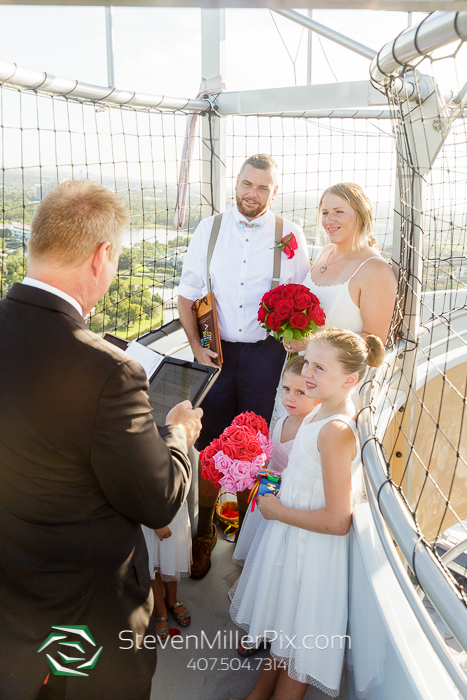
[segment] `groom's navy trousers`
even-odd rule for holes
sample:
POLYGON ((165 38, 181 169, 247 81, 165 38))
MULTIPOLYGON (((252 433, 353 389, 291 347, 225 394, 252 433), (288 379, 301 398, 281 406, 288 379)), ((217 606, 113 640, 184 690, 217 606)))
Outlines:
POLYGON ((265 340, 252 343, 222 341, 223 363, 220 375, 201 405, 204 412, 202 422, 203 426, 201 434, 196 444, 198 450, 204 449, 213 439, 217 438, 239 413, 252 411, 261 416, 269 423, 271 418, 275 400, 277 386, 279 382, 286 354, 282 344, 269 335, 265 340))

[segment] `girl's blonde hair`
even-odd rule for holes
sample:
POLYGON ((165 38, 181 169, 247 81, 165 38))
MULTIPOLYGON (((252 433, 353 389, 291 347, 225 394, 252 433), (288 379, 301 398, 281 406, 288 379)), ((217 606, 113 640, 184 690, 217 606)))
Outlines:
POLYGON ((289 359, 287 362, 282 375, 283 377, 286 373, 290 373, 296 375, 301 375, 305 360, 305 356, 298 355, 289 359))
POLYGON ((372 205, 368 197, 362 187, 355 183, 344 182, 338 183, 326 189, 323 193, 320 200, 318 210, 318 227, 320 224, 323 198, 328 194, 333 194, 339 197, 348 203, 356 213, 358 228, 353 247, 355 251, 361 250, 368 246, 373 247, 376 243, 376 239, 373 232, 374 226, 374 218, 372 205))
POLYGON ((367 366, 377 367, 382 364, 384 357, 384 347, 382 342, 376 335, 368 335, 365 339, 355 333, 341 329, 329 328, 314 333, 310 342, 317 341, 326 343, 337 350, 338 354, 338 359, 345 374, 359 373, 359 381, 363 378, 367 366))

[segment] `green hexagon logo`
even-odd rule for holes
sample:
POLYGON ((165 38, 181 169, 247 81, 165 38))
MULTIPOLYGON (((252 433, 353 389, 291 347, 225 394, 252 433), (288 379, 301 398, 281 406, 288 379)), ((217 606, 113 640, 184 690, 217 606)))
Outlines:
POLYGON ((91 646, 91 652, 97 646, 88 627, 84 625, 69 625, 67 626, 52 626, 52 630, 58 630, 50 634, 38 650, 38 654, 48 648, 47 658, 52 674, 59 676, 89 676, 88 672, 94 668, 104 647, 98 649, 88 661, 86 657, 87 653, 86 647, 91 646), (56 659, 50 654, 54 650, 56 659), (51 647, 52 643, 56 646, 51 647))

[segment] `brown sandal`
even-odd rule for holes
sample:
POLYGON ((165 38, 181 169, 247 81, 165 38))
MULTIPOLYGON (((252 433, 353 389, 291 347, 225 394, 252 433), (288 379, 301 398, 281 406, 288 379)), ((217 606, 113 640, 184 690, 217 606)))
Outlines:
MULTIPOLYGON (((159 628, 156 627, 156 636, 160 641, 165 642, 168 638, 170 634, 168 624, 165 627, 159 628)), ((168 617, 162 616, 155 618, 155 622, 164 622, 168 623, 168 617)))
POLYGON ((243 639, 247 640, 248 636, 244 636, 246 637, 242 637, 238 643, 237 649, 237 653, 242 657, 247 657, 251 656, 255 654, 262 649, 265 649, 267 642, 263 640, 259 644, 258 646, 243 646, 243 639))
POLYGON ((168 606, 166 602, 166 607, 179 625, 183 627, 188 627, 191 623, 191 615, 189 611, 183 604, 179 602, 175 602, 172 606, 168 606), (183 607, 184 611, 177 613, 173 610, 178 607, 183 607))

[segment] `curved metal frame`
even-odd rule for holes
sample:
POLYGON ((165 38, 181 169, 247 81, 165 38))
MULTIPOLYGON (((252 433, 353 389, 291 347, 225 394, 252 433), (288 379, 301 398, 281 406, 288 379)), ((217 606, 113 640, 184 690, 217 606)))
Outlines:
POLYGON ((121 89, 97 86, 70 79, 58 77, 42 72, 17 66, 16 64, 0 61, 0 84, 5 83, 24 88, 81 100, 96 102, 102 102, 109 105, 128 106, 143 108, 165 109, 187 111, 208 111, 211 107, 211 102, 206 99, 200 100, 184 98, 177 98, 126 91, 121 89))
POLYGON ((433 50, 444 46, 457 40, 467 41, 467 11, 455 12, 448 12, 438 11, 429 15, 418 24, 410 27, 402 32, 393 40, 385 45, 372 62, 370 69, 370 75, 373 81, 379 85, 383 86, 389 83, 392 77, 399 75, 405 67, 410 65, 419 60, 433 50))

